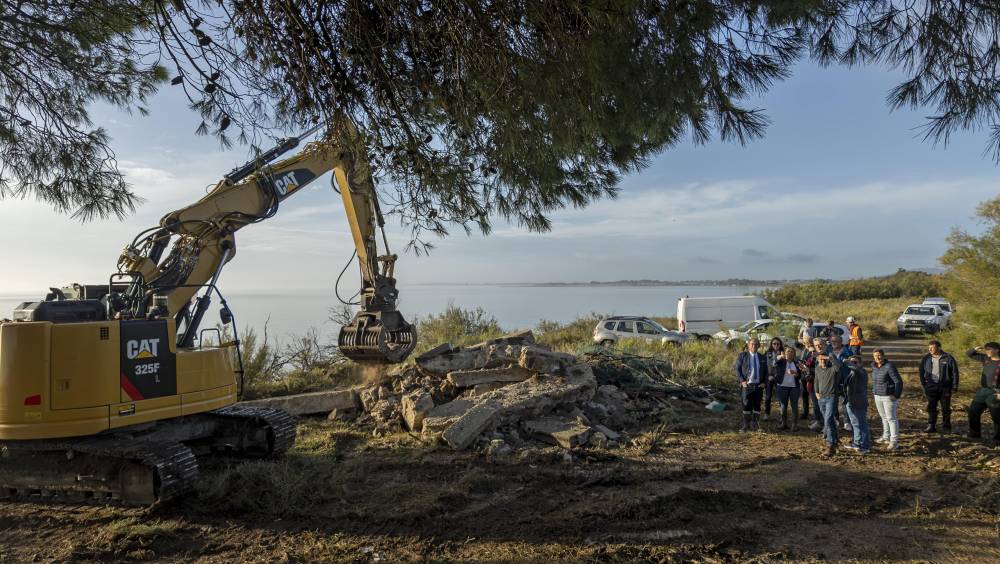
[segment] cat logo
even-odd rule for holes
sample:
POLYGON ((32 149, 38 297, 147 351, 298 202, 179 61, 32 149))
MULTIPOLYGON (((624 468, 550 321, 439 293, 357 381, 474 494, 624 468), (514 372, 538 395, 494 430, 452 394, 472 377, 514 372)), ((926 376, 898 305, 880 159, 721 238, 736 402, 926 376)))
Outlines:
POLYGON ((126 356, 130 359, 148 359, 158 357, 158 348, 159 338, 151 338, 153 339, 129 340, 126 344, 126 356))
POLYGON ((281 196, 285 196, 290 192, 295 190, 299 185, 294 172, 290 172, 274 180, 275 191, 281 196))

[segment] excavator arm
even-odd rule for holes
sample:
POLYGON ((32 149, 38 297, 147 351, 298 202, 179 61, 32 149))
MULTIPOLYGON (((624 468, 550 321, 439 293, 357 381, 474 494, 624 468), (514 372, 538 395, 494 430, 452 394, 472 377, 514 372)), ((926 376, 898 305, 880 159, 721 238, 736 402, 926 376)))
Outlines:
MULTIPOLYGON (((382 243, 387 252, 380 256, 377 237, 384 224, 366 159, 354 157, 347 147, 332 140, 357 134, 352 125, 343 121, 337 128, 331 128, 323 139, 309 143, 297 154, 278 161, 279 157, 297 147, 300 140, 319 128, 280 142, 277 146, 229 173, 197 202, 163 216, 158 227, 142 232, 120 255, 117 278, 128 281, 127 289, 109 295, 109 310, 122 319, 171 316, 177 320, 179 346, 191 348, 223 268, 236 254, 235 231, 275 216, 281 203, 327 172, 333 171, 333 182, 340 192, 358 257, 361 277, 360 308, 352 323, 342 328, 338 341, 340 349, 349 359, 400 363, 414 350, 416 333, 396 309, 397 293, 394 276, 395 255, 389 254, 383 231, 382 243)), ((223 318, 230 315, 223 302, 223 318)))

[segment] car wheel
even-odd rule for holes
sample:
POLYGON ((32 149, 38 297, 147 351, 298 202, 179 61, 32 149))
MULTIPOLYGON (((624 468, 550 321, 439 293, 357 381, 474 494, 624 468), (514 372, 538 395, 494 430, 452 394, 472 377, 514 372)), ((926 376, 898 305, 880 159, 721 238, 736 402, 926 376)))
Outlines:
POLYGON ((906 333, 902 331, 898 331, 898 337, 900 338, 904 338, 906 337, 906 333))
POLYGON ((704 342, 708 342, 711 340, 711 336, 707 335, 700 335, 699 337, 698 335, 698 340, 704 342))
POLYGON ((615 341, 608 339, 607 339, 600 341, 600 345, 605 347, 609 347, 613 345, 615 341))
POLYGON ((670 346, 674 347, 678 347, 682 344, 681 343, 680 341, 673 340, 669 340, 665 342, 670 346))

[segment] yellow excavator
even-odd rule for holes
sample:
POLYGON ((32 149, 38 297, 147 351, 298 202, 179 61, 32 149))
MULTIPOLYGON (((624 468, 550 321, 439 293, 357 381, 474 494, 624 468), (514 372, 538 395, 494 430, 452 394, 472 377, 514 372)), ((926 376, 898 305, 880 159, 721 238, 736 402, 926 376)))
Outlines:
POLYGON ((352 360, 395 364, 405 359, 416 345, 416 330, 396 311, 395 256, 389 253, 384 231, 380 235, 386 252, 380 256, 377 237, 384 224, 368 163, 334 140, 357 135, 352 125, 343 121, 293 156, 278 160, 321 126, 286 140, 229 173, 198 202, 165 215, 157 226, 141 233, 122 251, 117 270, 105 284, 53 288, 43 301, 22 303, 13 313, 13 319, 0 321, 0 498, 117 501, 127 504, 151 504, 177 497, 190 489, 198 473, 197 455, 268 457, 279 455, 295 444, 295 420, 282 410, 242 406, 236 402, 242 393, 243 367, 234 316, 217 285, 223 266, 235 256, 235 231, 274 216, 282 202, 328 171, 333 171, 332 183, 342 198, 361 270, 360 310, 338 336, 339 351, 352 360), (219 298, 221 320, 229 339, 216 328, 200 327, 214 297, 219 298))

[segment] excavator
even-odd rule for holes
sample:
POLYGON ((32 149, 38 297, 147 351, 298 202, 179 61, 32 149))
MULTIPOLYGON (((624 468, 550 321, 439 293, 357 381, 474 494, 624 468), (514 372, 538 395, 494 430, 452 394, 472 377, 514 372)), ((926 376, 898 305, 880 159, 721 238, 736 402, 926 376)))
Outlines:
POLYGON ((22 303, 8 320, 0 320, 0 499, 115 502, 130 505, 149 505, 173 499, 189 491, 198 474, 198 456, 275 457, 295 445, 295 420, 282 410, 241 405, 243 365, 235 317, 218 286, 219 274, 236 253, 235 232, 275 216, 280 204, 330 170, 333 186, 341 195, 362 275, 357 314, 338 334, 338 349, 349 359, 366 363, 403 362, 416 345, 416 331, 396 309, 395 255, 389 253, 383 218, 368 161, 355 155, 345 141, 358 134, 350 121, 326 124, 327 133, 292 156, 277 160, 325 125, 318 125, 298 136, 288 138, 228 174, 195 203, 165 215, 157 225, 140 233, 121 253, 117 269, 104 284, 53 287, 43 301, 22 303), (221 326, 201 327, 214 298, 219 298, 221 326), (379 254, 378 230, 385 254, 379 254))

